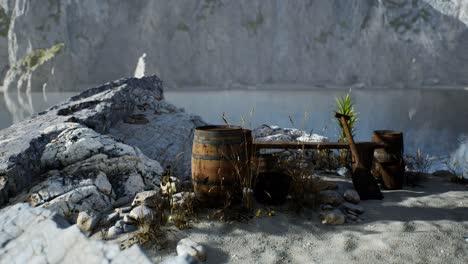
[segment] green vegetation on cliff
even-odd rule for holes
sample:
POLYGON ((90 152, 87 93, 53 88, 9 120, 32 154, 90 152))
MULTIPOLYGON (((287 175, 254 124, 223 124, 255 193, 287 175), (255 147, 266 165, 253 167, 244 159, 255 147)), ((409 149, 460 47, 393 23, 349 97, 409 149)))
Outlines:
POLYGON ((47 61, 54 57, 64 46, 64 42, 60 42, 46 49, 39 48, 32 51, 25 56, 17 62, 17 64, 16 68, 18 68, 24 71, 33 71, 38 67, 45 63, 47 61))
POLYGON ((1 6, 0 9, 0 36, 5 37, 7 36, 10 25, 11 20, 7 13, 6 12, 1 6))
POLYGON ((261 11, 258 11, 255 19, 253 20, 248 20, 244 25, 245 28, 251 33, 252 33, 256 34, 257 32, 258 27, 264 23, 264 17, 261 11))

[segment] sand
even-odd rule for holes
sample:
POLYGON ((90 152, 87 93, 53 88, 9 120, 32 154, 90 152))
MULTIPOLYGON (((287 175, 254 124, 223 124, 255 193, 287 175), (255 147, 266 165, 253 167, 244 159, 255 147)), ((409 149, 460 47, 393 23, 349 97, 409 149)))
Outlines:
MULTIPOLYGON (((180 238, 189 237, 207 248, 208 259, 206 263, 385 263, 468 263, 468 243, 465 239, 468 235, 468 187, 460 184, 450 183, 447 179, 430 176, 421 186, 413 188, 407 187, 397 191, 384 191, 385 198, 381 201, 363 201, 359 204, 365 208, 364 219, 361 223, 349 223, 339 226, 327 226, 320 224, 317 211, 306 209, 300 215, 279 209, 275 216, 256 217, 244 223, 232 222, 205 221, 196 224, 191 228, 177 231, 169 235, 169 242, 167 248, 162 250, 147 250, 147 254, 157 262, 175 254, 175 245, 180 238)), ((333 181, 344 181, 337 178, 327 178, 333 181)))

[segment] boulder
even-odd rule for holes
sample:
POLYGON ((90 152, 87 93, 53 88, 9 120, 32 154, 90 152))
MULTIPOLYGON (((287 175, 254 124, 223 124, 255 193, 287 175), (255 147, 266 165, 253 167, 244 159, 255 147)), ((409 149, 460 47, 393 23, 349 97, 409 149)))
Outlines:
POLYGON ((175 163, 176 176, 184 177, 189 175, 190 165, 192 128, 205 124, 199 117, 188 115, 182 110, 164 101, 161 80, 155 76, 122 79, 87 90, 63 103, 50 108, 31 119, 17 124, 0 131, 0 149, 4 150, 0 156, 0 205, 5 204, 11 197, 13 202, 28 201, 33 205, 51 208, 66 216, 76 219, 77 211, 102 212, 125 203, 120 199, 132 197, 139 192, 150 189, 158 190, 163 170, 158 160, 165 166, 173 164, 178 153, 184 152, 184 158, 175 163), (146 124, 129 124, 124 122, 128 116, 144 117, 150 121, 146 124), (88 197, 89 203, 79 197, 88 197), (26 194, 18 195, 24 191, 28 190, 26 194), (148 130, 147 134, 140 133, 148 130))
POLYGON ((41 208, 35 208, 27 204, 21 203, 0 210, 0 246, 0 258, 2 263, 110 263, 124 263, 128 262, 137 263, 151 263, 138 246, 134 246, 121 252, 118 245, 90 239, 85 236, 76 225, 71 226, 59 215, 49 210, 41 208))

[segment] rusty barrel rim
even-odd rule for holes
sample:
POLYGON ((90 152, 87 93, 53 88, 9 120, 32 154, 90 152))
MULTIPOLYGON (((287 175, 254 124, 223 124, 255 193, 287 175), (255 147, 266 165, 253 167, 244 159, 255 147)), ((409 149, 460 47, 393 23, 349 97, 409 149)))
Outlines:
POLYGON ((223 137, 238 136, 243 133, 243 128, 239 126, 209 125, 208 126, 204 126, 196 127, 194 133, 195 136, 208 137, 223 137))

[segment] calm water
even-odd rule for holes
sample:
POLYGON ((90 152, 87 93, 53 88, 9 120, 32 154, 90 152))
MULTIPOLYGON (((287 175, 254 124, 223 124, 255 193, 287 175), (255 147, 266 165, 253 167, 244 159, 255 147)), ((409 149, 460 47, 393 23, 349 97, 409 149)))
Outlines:
MULTIPOLYGON (((468 134, 468 91, 464 90, 353 90, 352 95, 356 106, 356 110, 360 113, 357 125, 357 139, 363 141, 370 140, 372 130, 389 129, 404 131, 406 152, 413 152, 420 148, 426 153, 439 156, 449 155, 460 149, 460 143, 468 134)), ((252 127, 262 124, 272 124, 303 129, 328 136, 332 140, 336 140, 338 133, 336 122, 333 118, 334 102, 335 97, 346 92, 337 90, 323 90, 292 91, 238 90, 214 91, 169 91, 165 93, 167 100, 186 109, 186 111, 200 115, 208 122, 212 123, 223 124, 221 117, 224 112, 231 124, 241 124, 241 114, 249 122, 249 112, 253 109, 252 127)), ((4 128, 62 101, 70 97, 73 93, 35 93, 30 96, 12 94, 0 96, 0 122, 0 128, 4 128)))

